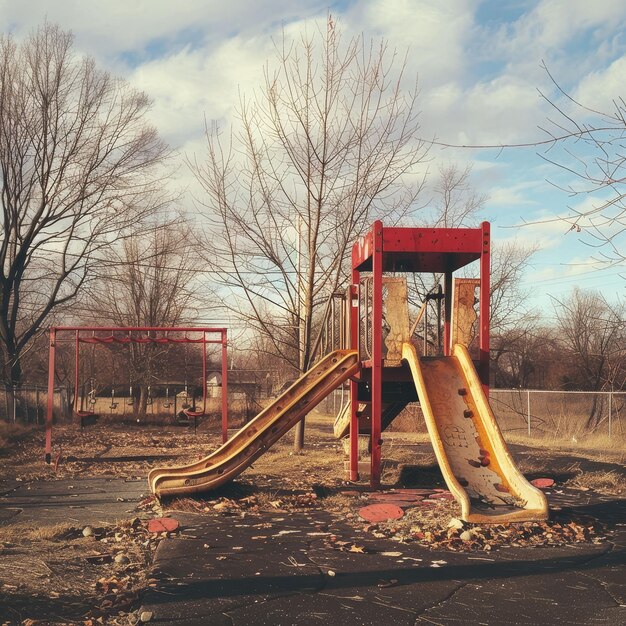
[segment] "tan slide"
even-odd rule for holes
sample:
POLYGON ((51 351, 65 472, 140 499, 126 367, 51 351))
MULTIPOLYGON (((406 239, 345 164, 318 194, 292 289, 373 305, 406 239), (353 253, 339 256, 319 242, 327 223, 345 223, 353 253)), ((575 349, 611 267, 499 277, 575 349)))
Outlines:
POLYGON ((159 496, 187 495, 211 490, 233 479, 243 471, 339 385, 359 371, 360 363, 356 351, 341 350, 331 353, 300 378, 287 390, 213 453, 197 462, 185 466, 166 468, 155 468, 150 471, 148 480, 151 491, 159 496))
POLYGON ((545 520, 548 516, 548 505, 544 494, 527 481, 515 464, 498 427, 473 364, 465 347, 456 344, 451 357, 418 357, 412 344, 404 343, 402 356, 409 364, 415 383, 428 430, 439 465, 448 487, 461 506, 463 520, 475 523, 494 523, 520 521, 545 520))

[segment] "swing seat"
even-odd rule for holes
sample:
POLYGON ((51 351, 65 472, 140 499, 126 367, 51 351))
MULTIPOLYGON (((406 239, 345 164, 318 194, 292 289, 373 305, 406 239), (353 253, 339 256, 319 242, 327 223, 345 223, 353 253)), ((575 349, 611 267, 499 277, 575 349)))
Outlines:
POLYGON ((181 410, 176 416, 176 418, 175 425, 181 427, 188 427, 191 425, 191 421, 184 410, 181 410))
POLYGON ((92 411, 78 410, 74 412, 79 419, 81 428, 87 426, 91 426, 96 424, 100 416, 92 411))

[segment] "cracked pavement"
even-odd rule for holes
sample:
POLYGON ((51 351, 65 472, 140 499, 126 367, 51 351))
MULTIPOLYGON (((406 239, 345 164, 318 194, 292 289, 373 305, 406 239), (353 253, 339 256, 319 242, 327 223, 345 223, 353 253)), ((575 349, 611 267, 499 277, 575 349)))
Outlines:
MULTIPOLYGON (((174 513, 185 530, 177 537, 159 544, 151 576, 157 581, 144 598, 142 610, 153 612, 153 624, 275 625, 344 623, 358 625, 392 623, 396 626, 423 624, 489 624, 626 624, 626 525, 617 525, 610 542, 559 547, 502 548, 493 553, 457 553, 377 538, 322 510, 305 511, 208 516, 174 513)), ((626 520, 626 500, 620 500, 607 510, 612 520, 626 520)))

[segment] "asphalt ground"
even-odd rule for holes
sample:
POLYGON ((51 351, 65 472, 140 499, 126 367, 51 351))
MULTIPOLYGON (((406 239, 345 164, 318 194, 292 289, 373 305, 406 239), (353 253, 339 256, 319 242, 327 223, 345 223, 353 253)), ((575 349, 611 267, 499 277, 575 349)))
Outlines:
MULTIPOLYGON (((150 616, 150 623, 175 625, 216 624, 240 625, 337 624, 437 624, 446 625, 475 624, 498 625, 517 624, 626 624, 626 500, 604 497, 589 491, 567 491, 548 495, 560 515, 570 514, 595 520, 608 530, 606 539, 599 543, 583 543, 554 547, 501 547, 491 552, 455 552, 375 537, 363 527, 320 507, 304 511, 169 513, 181 523, 181 532, 159 543, 151 573, 152 585, 143 596, 134 616, 150 616)), ((0 483, 0 525, 19 523, 97 525, 138 516, 137 504, 148 494, 145 481, 104 478, 78 478, 50 481, 5 481, 0 483)))
POLYGON ((137 503, 150 493, 145 480, 123 480, 111 478, 77 478, 63 480, 26 482, 13 480, 0 480, 0 534, 2 524, 13 523, 48 526, 63 523, 74 524, 78 526, 106 524, 136 516, 137 503))
POLYGON ((159 544, 152 573, 159 583, 145 595, 142 610, 153 614, 153 623, 173 625, 233 625, 348 624, 353 625, 476 624, 496 625, 517 624, 626 624, 626 525, 615 526, 626 519, 626 500, 614 502, 581 505, 578 512, 599 516, 616 529, 609 541, 599 544, 588 543, 557 547, 501 548, 493 552, 463 553, 439 550, 377 538, 322 510, 284 514, 265 514, 225 517, 176 514, 184 529, 178 537, 159 544))

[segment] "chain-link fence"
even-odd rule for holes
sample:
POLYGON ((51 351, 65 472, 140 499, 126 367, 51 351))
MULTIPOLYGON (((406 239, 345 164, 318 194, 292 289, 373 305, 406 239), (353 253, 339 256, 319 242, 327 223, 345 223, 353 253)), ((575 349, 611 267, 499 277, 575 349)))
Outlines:
MULTIPOLYGON (((39 386, 23 386, 15 388, 1 386, 0 391, 0 420, 11 423, 32 424, 44 424, 47 410, 48 394, 47 387, 39 386)), ((71 417, 71 410, 68 400, 70 390, 63 388, 56 388, 54 392, 53 407, 53 414, 56 421, 62 421, 67 418, 71 417)))
MULTIPOLYGON (((613 440, 626 441, 626 392, 553 391, 518 389, 490 389, 490 403, 501 430, 505 433, 524 435, 533 438, 553 437, 582 442, 590 436, 605 436, 613 440)), ((46 387, 34 386, 24 386, 18 389, 0 387, 0 420, 25 424, 44 424, 48 397, 46 387)), ((394 422, 392 429, 413 432, 426 432, 424 421, 418 404, 410 404, 394 422)), ((68 401, 70 390, 57 387, 54 394, 54 421, 64 421, 71 418, 71 408, 68 401)), ((319 408, 330 415, 337 414, 349 400, 348 386, 329 395, 319 408)), ((110 399, 100 399, 109 407, 110 399)), ((121 407, 125 399, 120 397, 119 402, 121 407)), ((115 412, 124 410, 117 408, 115 412)))
MULTIPOLYGON (((517 389, 490 389, 490 403, 501 430, 505 433, 522 435, 534 438, 556 438, 582 442, 592 436, 605 436, 615 440, 626 441, 626 392, 598 392, 552 391, 517 389)), ((409 404, 392 425, 392 430, 408 432, 427 432, 419 404, 409 404)), ((349 399, 348 394, 337 390, 327 398, 320 408, 330 414, 336 414, 349 399)))
POLYGON ((551 436, 569 439, 575 442, 590 435, 604 435, 610 438, 626 439, 626 426, 624 415, 626 408, 626 392, 556 391, 517 389, 492 389, 490 393, 490 402, 501 429, 505 432, 513 432, 531 437, 551 436))

